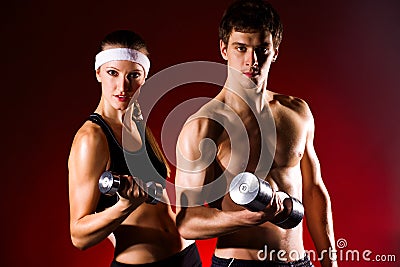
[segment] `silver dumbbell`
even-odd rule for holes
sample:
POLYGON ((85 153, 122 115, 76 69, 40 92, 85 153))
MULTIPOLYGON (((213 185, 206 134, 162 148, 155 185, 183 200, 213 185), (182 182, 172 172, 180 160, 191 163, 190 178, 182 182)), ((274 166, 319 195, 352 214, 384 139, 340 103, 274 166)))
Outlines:
MULTIPOLYGON (((100 175, 98 186, 101 193, 107 195, 111 196, 115 194, 119 189, 121 187, 121 183, 123 183, 122 179, 117 175, 115 175, 109 171, 104 171, 101 176, 100 175)), ((146 203, 153 204, 157 204, 161 200, 163 192, 163 188, 160 184, 150 181, 145 184, 145 188, 142 188, 148 193, 148 200, 146 200, 146 203)))
MULTIPOLYGON (((268 182, 260 179, 253 174, 248 172, 243 172, 234 177, 230 185, 229 191, 231 199, 237 204, 243 206, 252 211, 259 211, 264 209, 271 201, 274 191, 268 182)), ((287 229, 296 227, 301 222, 304 215, 304 208, 301 202, 297 199, 292 197, 286 193, 281 191, 274 192, 283 200, 283 204, 285 208, 285 214, 289 214, 280 221, 272 223, 282 228, 287 229)))

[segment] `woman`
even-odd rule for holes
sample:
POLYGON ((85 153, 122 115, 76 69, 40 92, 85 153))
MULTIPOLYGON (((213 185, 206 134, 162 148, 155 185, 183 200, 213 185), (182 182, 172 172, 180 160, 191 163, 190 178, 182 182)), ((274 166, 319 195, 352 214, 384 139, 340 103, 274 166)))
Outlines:
POLYGON ((83 250, 95 245, 108 237, 115 246, 114 259, 110 266, 201 266, 198 251, 193 241, 188 241, 181 238, 175 226, 175 215, 168 204, 166 191, 164 189, 163 200, 154 205, 147 203, 150 198, 142 188, 144 183, 140 179, 133 179, 129 170, 131 166, 143 167, 141 163, 142 158, 150 158, 152 164, 146 168, 155 170, 166 179, 168 174, 167 162, 150 131, 141 127, 139 106, 137 100, 141 87, 144 83, 149 71, 150 63, 146 46, 142 38, 132 31, 116 31, 107 35, 101 44, 101 51, 97 54, 95 65, 97 79, 101 84, 102 92, 100 101, 94 112, 77 132, 72 145, 68 162, 69 174, 70 228, 72 243, 78 248, 83 250), (105 170, 120 175, 125 182, 123 187, 113 196, 102 195, 98 188, 98 180, 105 170), (125 136, 129 136, 129 146, 121 146, 123 131, 125 136), (128 147, 130 159, 128 167, 123 153, 128 147), (133 101, 135 103, 131 113, 129 106, 133 101), (130 121, 128 128, 122 124, 130 121))

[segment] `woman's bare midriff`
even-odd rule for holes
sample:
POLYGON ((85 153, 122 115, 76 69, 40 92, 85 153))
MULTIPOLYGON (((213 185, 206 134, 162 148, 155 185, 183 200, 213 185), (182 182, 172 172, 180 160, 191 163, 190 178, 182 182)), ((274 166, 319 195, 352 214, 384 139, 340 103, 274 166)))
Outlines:
POLYGON ((174 219, 168 211, 168 206, 163 203, 158 203, 157 205, 143 204, 136 209, 114 232, 116 241, 115 254, 115 259, 119 262, 129 264, 140 264, 163 260, 179 252, 194 241, 186 241, 181 238, 176 228, 174 219))

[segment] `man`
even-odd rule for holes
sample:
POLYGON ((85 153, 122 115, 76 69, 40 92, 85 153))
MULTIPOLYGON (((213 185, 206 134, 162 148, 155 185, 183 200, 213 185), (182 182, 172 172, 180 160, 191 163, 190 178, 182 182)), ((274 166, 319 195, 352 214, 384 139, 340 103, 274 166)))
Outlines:
POLYGON ((185 123, 180 134, 177 145, 177 164, 176 183, 178 207, 177 225, 182 237, 190 239, 218 238, 212 261, 214 266, 312 266, 310 261, 305 255, 302 224, 290 229, 284 229, 272 224, 279 221, 285 215, 283 201, 277 194, 273 194, 272 201, 261 211, 250 211, 234 203, 229 195, 228 188, 233 177, 244 171, 253 173, 258 177, 268 182, 275 191, 283 191, 302 201, 305 210, 307 225, 323 266, 338 266, 331 253, 334 248, 334 238, 330 199, 321 177, 319 163, 313 146, 314 126, 313 118, 307 103, 300 99, 272 92, 267 89, 267 82, 270 65, 277 59, 279 46, 282 36, 282 25, 278 15, 271 5, 261 0, 240 0, 235 2, 226 10, 220 25, 220 51, 228 66, 228 75, 224 86, 216 97, 205 105, 185 123))

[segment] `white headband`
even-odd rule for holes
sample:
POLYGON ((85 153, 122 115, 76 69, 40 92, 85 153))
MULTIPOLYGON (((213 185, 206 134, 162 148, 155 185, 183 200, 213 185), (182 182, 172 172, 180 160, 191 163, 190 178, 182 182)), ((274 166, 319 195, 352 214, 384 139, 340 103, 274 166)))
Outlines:
POLYGON ((113 48, 111 49, 103 50, 96 55, 95 62, 95 70, 99 69, 101 65, 102 65, 108 62, 118 60, 125 60, 129 61, 134 62, 141 65, 143 67, 145 74, 146 79, 149 72, 150 66, 150 61, 146 55, 136 50, 127 48, 113 48))

